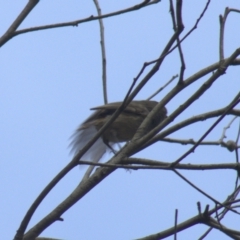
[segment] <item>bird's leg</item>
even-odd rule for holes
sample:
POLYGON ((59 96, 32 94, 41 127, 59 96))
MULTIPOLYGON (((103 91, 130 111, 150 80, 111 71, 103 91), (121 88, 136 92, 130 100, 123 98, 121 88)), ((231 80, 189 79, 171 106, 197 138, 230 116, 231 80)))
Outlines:
MULTIPOLYGON (((114 139, 113 144, 117 144, 119 148, 120 151, 122 147, 120 144, 120 140, 119 142, 116 132, 113 132, 112 135, 112 137, 110 138, 114 139)), ((103 138, 103 141, 108 148, 116 155, 117 151, 114 149, 113 148, 109 143, 109 141, 107 141, 107 140, 103 138)))
POLYGON ((117 152, 114 150, 107 140, 103 139, 104 144, 116 155, 117 152))

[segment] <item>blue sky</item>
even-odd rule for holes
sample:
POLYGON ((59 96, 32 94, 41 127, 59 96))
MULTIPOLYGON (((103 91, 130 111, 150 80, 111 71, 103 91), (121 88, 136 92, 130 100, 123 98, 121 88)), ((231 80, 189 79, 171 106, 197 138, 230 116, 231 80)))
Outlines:
MULTIPOLYGON (((1 161, 0 188, 2 195, 0 200, 1 208, 0 212, 2 227, 1 235, 3 239, 12 239, 29 206, 45 186, 71 159, 69 152, 69 138, 78 125, 89 116, 91 107, 103 104, 100 42, 98 21, 93 21, 75 26, 34 32, 20 35, 12 39, 1 48, 0 71, 1 146, 0 157, 1 161)), ((213 207, 213 203, 188 185, 172 172, 168 171, 141 170, 128 172, 120 169, 116 171, 103 181, 63 215, 64 221, 54 223, 40 235, 71 240, 86 239, 132 239, 149 235, 173 226, 175 208, 179 211, 179 223, 197 214, 197 200, 203 205, 209 204, 213 207)), ((107 60, 108 94, 108 102, 121 101, 144 62, 156 59, 172 34, 172 25, 167 0, 146 8, 115 17, 104 19, 107 60)), ((240 2, 235 0, 213 0, 198 27, 182 45, 186 63, 185 78, 207 66, 218 61, 219 15, 224 13, 225 7, 240 8, 240 2)), ((51 1, 41 0, 18 29, 86 18, 97 13, 92 1, 51 1)), ((235 66, 228 69, 225 75, 218 79, 207 93, 175 120, 172 124, 192 116, 226 106, 239 91, 239 67, 235 66)), ((219 201, 223 201, 233 191, 236 175, 230 170, 216 171, 180 171, 189 179, 219 201)), ((84 173, 85 168, 76 168, 50 193, 33 216, 30 227, 39 221, 67 196, 77 185, 84 173)), ((174 75, 178 74, 180 65, 177 51, 166 59, 159 71, 135 98, 144 100, 174 75)), ((188 163, 230 163, 235 161, 235 155, 220 147, 201 146, 183 162, 188 163)), ((176 159, 191 147, 160 142, 135 156, 169 162, 176 159)), ((232 12, 227 20, 225 36, 225 56, 227 57, 239 46, 240 38, 239 23, 240 15, 232 12)), ((22 0, 14 1, 9 0, 2 3, 0 11, 1 21, 0 31, 2 35, 21 11, 27 2, 22 0)), ((185 27, 185 33, 193 26, 206 2, 186 0, 183 5, 183 20, 185 27)), ((197 140, 209 127, 214 120, 209 120, 197 124, 170 136, 186 139, 193 138, 197 140)), ((175 97, 167 106, 169 113, 173 111, 187 99, 208 78, 205 77, 175 97)), ((108 1, 104 0, 100 2, 103 14, 134 5, 138 1, 108 1)), ((178 234, 178 239, 197 239, 207 228, 202 224, 178 234)), ((219 140, 222 130, 233 117, 226 117, 212 133, 208 136, 207 140, 219 140)), ((230 213, 223 222, 228 227, 238 229, 239 217, 230 213)), ((229 239, 224 235, 214 230, 206 239, 229 239)), ((235 139, 238 121, 227 132, 228 139, 235 139)), ((159 101, 174 86, 175 82, 153 99, 159 101)), ((110 159, 108 154, 104 160, 110 159)))

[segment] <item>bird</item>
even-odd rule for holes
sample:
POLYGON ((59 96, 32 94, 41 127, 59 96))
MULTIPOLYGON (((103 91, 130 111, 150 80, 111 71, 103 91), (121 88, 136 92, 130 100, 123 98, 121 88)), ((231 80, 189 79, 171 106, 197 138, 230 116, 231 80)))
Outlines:
MULTIPOLYGON (((126 142, 130 141, 143 121, 151 111, 157 104, 158 102, 154 101, 146 100, 137 101, 137 100, 129 103, 128 105, 102 135, 91 147, 82 157, 81 159, 88 160, 95 162, 99 162, 99 161, 106 152, 114 152, 113 146, 122 142, 126 142)), ((76 130, 72 136, 70 145, 71 149, 71 153, 74 153, 74 156, 91 140, 106 122, 107 122, 122 103, 123 102, 114 102, 108 104, 96 107, 91 108, 90 110, 94 110, 93 114, 84 121, 76 130)), ((164 106, 154 117, 148 127, 147 131, 150 131, 166 118, 167 114, 167 110, 164 106)))

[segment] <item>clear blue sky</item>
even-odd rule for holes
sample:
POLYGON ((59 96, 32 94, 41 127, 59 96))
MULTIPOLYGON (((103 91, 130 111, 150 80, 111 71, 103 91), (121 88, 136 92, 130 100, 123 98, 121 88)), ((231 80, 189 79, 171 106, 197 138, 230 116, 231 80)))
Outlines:
MULTIPOLYGON (((1 194, 0 205, 1 239, 12 239, 27 209, 44 187, 71 159, 69 152, 69 138, 75 129, 90 113, 89 108, 103 104, 100 42, 99 37, 99 25, 96 20, 73 27, 68 27, 23 34, 12 39, 1 48, 0 67, 0 104, 1 116, 0 133, 1 159, 0 190, 1 194)), ((123 170, 117 170, 97 186, 79 202, 63 215, 64 221, 55 223, 40 235, 69 240, 113 239, 118 240, 138 238, 161 231, 173 225, 175 208, 179 211, 179 223, 197 214, 196 202, 200 201, 203 207, 207 204, 214 206, 212 202, 193 189, 170 171, 157 171, 143 170, 127 172, 123 170)), ((156 59, 172 34, 172 28, 168 2, 166 0, 141 10, 110 18, 104 19, 107 59, 108 93, 109 102, 121 101, 144 62, 156 59)), ((219 17, 227 6, 240 9, 240 1, 232 0, 213 0, 205 16, 191 36, 182 44, 186 63, 185 77, 190 76, 200 69, 218 61, 219 17)), ((96 14, 96 10, 92 1, 50 1, 42 0, 22 24, 19 29, 36 26, 80 19, 96 14)), ((239 91, 239 67, 231 67, 224 76, 220 78, 206 94, 175 120, 173 124, 188 117, 226 106, 239 91)), ((236 174, 227 170, 199 172, 181 171, 184 175, 219 201, 225 200, 234 187, 236 174)), ((70 193, 80 181, 85 169, 76 168, 48 195, 35 214, 30 224, 30 228, 46 215, 70 193)), ((179 60, 177 52, 165 60, 160 70, 135 99, 145 99, 174 75, 179 73, 179 60)), ((183 162, 202 163, 235 162, 235 155, 220 147, 205 147, 199 148, 183 162)), ((164 143, 158 143, 145 151, 141 152, 137 156, 166 162, 173 161, 191 147, 164 143)), ((1 18, 0 31, 2 35, 21 11, 27 2, 22 0, 14 1, 10 0, 1 2, 0 14, 1 18)), ((239 46, 240 38, 239 24, 240 14, 230 14, 226 25, 225 56, 229 56, 239 46)), ((183 19, 186 32, 193 26, 204 6, 206 1, 185 0, 183 7, 183 19)), ((214 120, 209 120, 172 136, 186 139, 193 138, 197 140, 214 120)), ((205 78, 180 94, 167 105, 169 114, 186 100, 203 82, 205 78)), ((103 14, 134 5, 137 1, 106 1, 100 1, 103 14)), ((197 239, 205 230, 206 226, 196 226, 178 235, 178 239, 197 239)), ((208 140, 219 140, 223 127, 229 123, 232 117, 226 117, 222 123, 209 135, 208 140)), ((229 228, 239 228, 239 217, 229 214, 223 222, 229 228)), ((224 235, 215 231, 206 239, 229 239, 224 235)), ((154 99, 159 100, 175 85, 172 84, 154 99)), ((230 139, 235 139, 234 124, 227 134, 230 139)))

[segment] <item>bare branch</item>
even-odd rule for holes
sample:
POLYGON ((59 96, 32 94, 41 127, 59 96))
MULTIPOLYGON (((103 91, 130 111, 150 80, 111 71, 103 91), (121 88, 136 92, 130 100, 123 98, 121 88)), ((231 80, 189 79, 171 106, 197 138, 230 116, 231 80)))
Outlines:
MULTIPOLYGON (((138 150, 157 133, 161 130, 167 125, 171 122, 181 113, 195 101, 206 91, 210 88, 213 83, 222 75, 224 74, 228 66, 237 58, 240 53, 240 49, 237 49, 231 56, 230 58, 229 58, 220 65, 218 70, 190 97, 181 105, 170 115, 156 127, 147 134, 142 137, 139 139, 138 132, 138 130, 134 137, 133 141, 137 139, 138 139, 134 144, 138 149, 138 150)), ((150 119, 154 116, 155 112, 159 112, 163 107, 164 106, 183 89, 188 85, 191 84, 193 79, 195 80, 195 78, 191 79, 191 77, 189 80, 185 80, 182 85, 178 85, 169 92, 162 100, 153 110, 143 122, 140 128, 139 129, 147 123, 144 122, 150 121, 150 119)), ((162 137, 162 138, 166 136, 164 132, 158 135, 162 137)), ((133 150, 130 154, 129 156, 135 153, 136 151, 137 150, 133 150)), ((228 111, 230 110, 229 108, 228 111)))
POLYGON ((227 113, 228 112, 236 106, 240 101, 240 93, 238 93, 236 97, 234 99, 226 108, 226 110, 215 122, 203 135, 192 148, 191 147, 188 151, 175 161, 173 162, 172 166, 173 166, 181 161, 192 152, 196 149, 196 148, 202 141, 217 125, 226 115, 227 113))
POLYGON ((240 13, 240 10, 236 9, 234 9, 226 7, 225 10, 223 17, 222 15, 219 16, 220 26, 220 30, 219 47, 219 54, 220 60, 221 62, 224 58, 224 37, 225 25, 228 15, 231 11, 234 12, 240 13))
POLYGON ((220 139, 219 138, 219 142, 223 142, 223 139, 226 138, 226 133, 227 129, 229 129, 231 125, 237 117, 236 115, 229 123, 226 127, 224 127, 222 135, 220 139))
POLYGON ((178 75, 174 75, 176 76, 172 76, 172 78, 165 84, 161 87, 154 93, 149 97, 145 100, 150 100, 154 97, 169 85, 172 81, 178 77, 178 75))
MULTIPOLYGON (((240 148, 240 144, 239 146, 237 146, 234 141, 234 146, 232 146, 233 144, 229 144, 229 140, 227 143, 218 141, 202 141, 202 142, 198 144, 201 145, 208 146, 212 145, 221 146, 226 148, 230 151, 232 151, 236 149, 236 148, 240 148)), ((182 139, 168 138, 164 138, 160 141, 172 143, 176 143, 184 145, 191 144, 189 145, 194 145, 198 142, 193 139, 182 139)))
MULTIPOLYGON (((107 71, 106 66, 107 62, 106 57, 105 43, 104 36, 104 27, 102 18, 99 18, 100 34, 100 41, 102 57, 102 76, 103 90, 104 104, 106 104, 108 103, 107 96, 107 71)), ((100 17, 102 16, 101 11, 100 4, 99 6, 98 0, 93 0, 97 10, 98 16, 100 17)))
MULTIPOLYGON (((206 68, 198 72, 183 82, 185 83, 181 85, 177 85, 161 102, 163 102, 161 106, 163 106, 172 98, 179 92, 186 87, 194 82, 198 79, 211 72, 215 69, 220 66, 220 62, 213 64, 206 68)), ((183 121, 181 126, 177 125, 166 130, 144 143, 144 145, 139 148, 139 151, 143 149, 157 141, 160 140, 178 129, 180 129, 183 124, 183 127, 191 123, 189 122, 184 122, 185 125, 184 126, 183 121)), ((160 131, 160 129, 165 127, 172 119, 168 119, 164 121, 156 128, 156 133, 160 131)), ((175 118, 179 113, 177 112, 181 109, 175 111, 175 113, 171 115, 171 118, 175 118)), ((231 63, 236 65, 239 61, 240 60, 235 60, 231 63)), ((216 114, 218 115, 214 115, 211 117, 218 116, 219 113, 215 112, 212 113, 216 114)), ((196 121, 199 121, 205 119, 203 118, 201 119, 196 119, 196 121)), ((231 58, 224 59, 228 61, 231 60, 229 59, 231 58)), ((208 81, 210 85, 210 78, 208 81)), ((224 112, 227 109, 223 109, 224 112)), ((155 129, 151 130, 155 132, 155 129)), ((221 111, 223 110, 219 110, 217 111, 221 111)), ((183 107, 182 105, 181 108, 183 107)))
MULTIPOLYGON (((177 39, 177 45, 179 53, 181 64, 181 66, 180 71, 178 84, 181 84, 183 80, 185 68, 185 63, 183 54, 181 44, 179 37, 177 39)), ((183 25, 180 27, 184 28, 183 24, 182 23, 182 19, 181 14, 177 13, 177 21, 178 23, 176 23, 175 14, 173 5, 172 0, 170 0, 170 11, 172 19, 173 25, 174 32, 175 31, 177 31, 177 28, 180 26, 176 26, 180 23, 181 24, 183 25)))
MULTIPOLYGON (((154 0, 149 2, 149 1, 144 0, 143 2, 132 7, 131 7, 121 10, 100 16, 91 16, 83 19, 67 22, 42 26, 29 28, 16 31, 11 37, 15 37, 15 36, 29 32, 39 31, 42 30, 51 29, 55 28, 72 26, 74 27, 79 25, 79 24, 87 22, 110 17, 119 15, 138 10, 142 8, 147 7, 151 5, 156 4, 160 2, 160 0, 154 0)), ((5 42, 2 45, 0 41, 0 46, 2 46, 5 42)))
POLYGON ((15 36, 16 30, 19 26, 33 9, 37 4, 38 4, 39 0, 28 0, 28 2, 24 9, 22 11, 9 28, 6 32, 0 39, 0 47, 6 43, 9 40, 13 37, 15 36))
POLYGON ((175 219, 174 223, 175 229, 174 236, 174 240, 177 240, 177 229, 176 231, 177 227, 177 223, 178 213, 178 209, 176 209, 175 212, 175 219))

